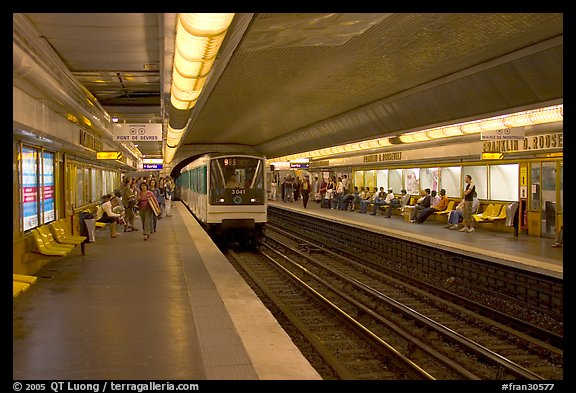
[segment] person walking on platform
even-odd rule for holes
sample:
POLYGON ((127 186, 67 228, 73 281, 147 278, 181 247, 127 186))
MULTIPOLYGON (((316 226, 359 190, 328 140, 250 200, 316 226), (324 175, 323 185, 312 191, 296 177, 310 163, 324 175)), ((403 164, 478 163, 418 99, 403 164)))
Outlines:
POLYGON ((311 189, 311 185, 309 179, 309 175, 305 175, 303 181, 301 182, 300 189, 300 193, 302 197, 303 205, 304 208, 306 208, 308 203, 311 189))
POLYGON ((469 233, 474 232, 474 220, 472 216, 473 212, 472 207, 474 197, 477 195, 476 191, 475 186, 470 175, 465 175, 465 179, 466 187, 464 193, 464 216, 463 220, 464 224, 463 228, 460 229, 460 232, 467 232, 469 233))
POLYGON ((155 215, 151 206, 148 200, 150 198, 156 199, 155 195, 148 189, 148 185, 145 181, 140 184, 140 192, 138 198, 138 207, 140 214, 142 225, 144 240, 148 240, 153 228, 153 218, 155 215))

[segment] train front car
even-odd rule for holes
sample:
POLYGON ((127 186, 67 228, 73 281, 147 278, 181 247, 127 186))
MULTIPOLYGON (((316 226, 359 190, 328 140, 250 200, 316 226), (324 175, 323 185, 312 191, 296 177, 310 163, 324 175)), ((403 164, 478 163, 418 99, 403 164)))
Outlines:
POLYGON ((208 201, 206 221, 207 230, 212 237, 220 242, 236 241, 243 244, 258 246, 264 236, 267 219, 267 201, 264 176, 265 158, 256 156, 242 155, 220 155, 211 157, 208 173, 209 179, 208 201))

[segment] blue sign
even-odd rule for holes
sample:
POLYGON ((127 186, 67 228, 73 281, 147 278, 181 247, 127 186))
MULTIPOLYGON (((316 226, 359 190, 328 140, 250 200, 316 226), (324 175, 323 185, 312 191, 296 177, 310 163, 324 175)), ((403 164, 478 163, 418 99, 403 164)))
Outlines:
POLYGON ((163 164, 143 164, 143 169, 161 169, 163 168, 163 164))
POLYGON ((309 167, 309 163, 290 163, 290 168, 293 169, 308 169, 309 167))

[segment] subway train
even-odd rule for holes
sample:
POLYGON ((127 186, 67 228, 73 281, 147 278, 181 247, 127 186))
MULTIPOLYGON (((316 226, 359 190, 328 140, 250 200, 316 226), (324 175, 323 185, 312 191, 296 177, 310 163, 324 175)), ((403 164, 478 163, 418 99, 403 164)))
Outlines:
POLYGON ((217 153, 207 153, 196 159, 181 169, 180 174, 175 180, 180 191, 180 199, 200 223, 215 242, 221 245, 235 243, 258 247, 264 235, 267 219, 267 202, 265 182, 265 166, 266 158, 262 156, 243 154, 217 153))

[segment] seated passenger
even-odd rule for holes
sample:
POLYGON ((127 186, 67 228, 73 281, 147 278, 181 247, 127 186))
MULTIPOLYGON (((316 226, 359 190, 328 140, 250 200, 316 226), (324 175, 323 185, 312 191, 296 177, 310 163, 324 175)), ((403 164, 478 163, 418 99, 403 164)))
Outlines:
MULTIPOLYGON (((378 193, 376 188, 375 187, 375 192, 371 196, 371 197, 362 201, 361 200, 360 206, 359 213, 366 213, 368 205, 373 203, 380 197, 380 193, 379 192, 378 193)), ((383 192, 383 187, 381 187, 381 191, 383 192)))
POLYGON ((371 215, 376 215, 377 211, 380 206, 388 206, 393 199, 394 198, 393 189, 389 188, 387 193, 383 191, 385 190, 381 187, 382 195, 386 195, 383 199, 379 197, 379 200, 375 201, 371 215))
POLYGON ((351 193, 345 195, 342 200, 340 207, 341 210, 348 210, 349 206, 351 206, 351 210, 354 211, 354 202, 358 196, 359 195, 359 191, 357 186, 354 186, 354 191, 351 193))
MULTIPOLYGON (((438 211, 443 211, 448 207, 449 201, 447 197, 446 198, 446 193, 445 189, 440 189, 440 199, 436 201, 436 203, 431 205, 430 207, 423 210, 416 216, 415 222, 422 224, 429 216, 438 211)), ((436 197, 436 192, 437 191, 433 190, 431 195, 432 199, 436 197)))
POLYGON ((405 210, 406 204, 407 206, 409 202, 412 195, 408 194, 406 189, 402 189, 401 191, 401 195, 400 204, 401 212, 404 212, 405 210))
POLYGON ((416 216, 420 213, 420 211, 430 207, 431 205, 431 190, 427 187, 423 192, 421 197, 418 201, 415 206, 412 210, 412 213, 410 218, 410 222, 414 223, 415 221, 416 216))
MULTIPOLYGON (((450 229, 458 229, 458 223, 463 220, 463 216, 464 198, 456 207, 455 209, 449 212, 447 220, 448 222, 445 228, 450 229)), ((472 210, 473 212, 477 211, 479 204, 479 200, 475 197, 473 200, 472 210)))
POLYGON ((119 235, 116 229, 117 223, 121 216, 121 214, 115 213, 113 212, 113 208, 111 200, 111 196, 109 194, 103 196, 102 199, 103 203, 99 207, 96 216, 96 222, 110 223, 110 233, 112 238, 116 238, 119 235))

